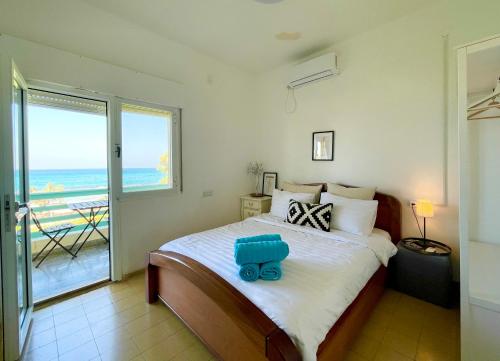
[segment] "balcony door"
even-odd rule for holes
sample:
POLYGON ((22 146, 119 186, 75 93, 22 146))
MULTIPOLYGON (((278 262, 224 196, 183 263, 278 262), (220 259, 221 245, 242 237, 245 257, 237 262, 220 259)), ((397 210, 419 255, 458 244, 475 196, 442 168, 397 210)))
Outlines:
POLYGON ((0 145, 2 157, 0 159, 1 232, 2 332, 3 360, 10 361, 19 359, 26 339, 29 328, 33 303, 31 293, 31 254, 29 225, 28 190, 28 184, 26 137, 26 113, 27 85, 12 59, 5 57, 1 57, 0 82, 0 127, 1 140, 0 145))
POLYGON ((71 89, 44 86, 31 83, 28 93, 27 109, 29 118, 28 135, 31 213, 33 222, 31 229, 32 275, 33 298, 36 305, 67 293, 110 280, 110 248, 112 240, 110 195, 109 136, 108 100, 97 99, 91 94, 76 93, 71 89))

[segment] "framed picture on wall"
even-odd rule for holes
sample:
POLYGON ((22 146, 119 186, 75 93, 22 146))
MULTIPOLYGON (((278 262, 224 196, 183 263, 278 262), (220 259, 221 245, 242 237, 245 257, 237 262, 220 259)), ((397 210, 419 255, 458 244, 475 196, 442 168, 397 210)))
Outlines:
POLYGON ((320 132, 313 132, 312 143, 312 161, 334 161, 334 131, 322 131, 320 132))
POLYGON ((263 176, 262 193, 263 195, 272 196, 273 192, 274 189, 277 188, 278 180, 278 174, 275 172, 263 172, 263 176))

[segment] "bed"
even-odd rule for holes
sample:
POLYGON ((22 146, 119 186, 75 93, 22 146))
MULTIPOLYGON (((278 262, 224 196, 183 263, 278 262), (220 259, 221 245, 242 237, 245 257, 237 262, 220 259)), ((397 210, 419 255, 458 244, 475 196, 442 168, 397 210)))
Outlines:
POLYGON ((384 265, 391 252, 390 247, 400 239, 401 225, 401 205, 394 197, 378 193, 374 196, 379 203, 374 233, 367 238, 354 238, 341 232, 324 232, 284 223, 269 215, 265 215, 175 240, 148 254, 146 278, 147 286, 147 301, 151 303, 161 300, 199 337, 216 357, 222 360, 343 360, 350 343, 368 317, 384 290, 387 273, 384 265), (237 279, 237 267, 230 260, 232 243, 236 236, 277 232, 290 244, 291 254, 283 263, 284 278, 277 282, 259 281, 250 284, 237 279))

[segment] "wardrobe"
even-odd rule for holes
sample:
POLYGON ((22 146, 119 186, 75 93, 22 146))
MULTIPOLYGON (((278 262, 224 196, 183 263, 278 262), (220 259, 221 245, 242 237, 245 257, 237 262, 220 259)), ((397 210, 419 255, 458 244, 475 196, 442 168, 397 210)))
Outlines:
POLYGON ((500 360, 500 162, 500 38, 496 37, 457 48, 458 81, 459 155, 459 174, 460 192, 459 209, 461 289, 461 342, 462 360, 500 360))

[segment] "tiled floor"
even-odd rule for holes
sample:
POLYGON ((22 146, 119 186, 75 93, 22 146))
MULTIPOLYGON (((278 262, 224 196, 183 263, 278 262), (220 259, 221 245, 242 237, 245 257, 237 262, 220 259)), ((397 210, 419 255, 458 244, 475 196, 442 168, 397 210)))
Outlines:
MULTIPOLYGON (((149 305, 144 302, 144 279, 141 274, 124 282, 110 285, 38 311, 34 315, 33 333, 25 360, 49 361, 56 360, 65 361, 94 360, 139 361, 156 360, 161 361, 178 360, 193 361, 214 359, 200 341, 161 303, 149 305)), ((401 361, 412 360, 453 361, 458 360, 458 311, 443 309, 393 291, 388 290, 354 344, 347 361, 401 361)))
POLYGON ((109 278, 109 243, 102 242, 96 245, 87 245, 81 249, 77 257, 73 259, 70 255, 65 252, 54 252, 45 259, 38 268, 33 267, 32 272, 33 290, 33 294, 35 302, 100 281, 109 278))

